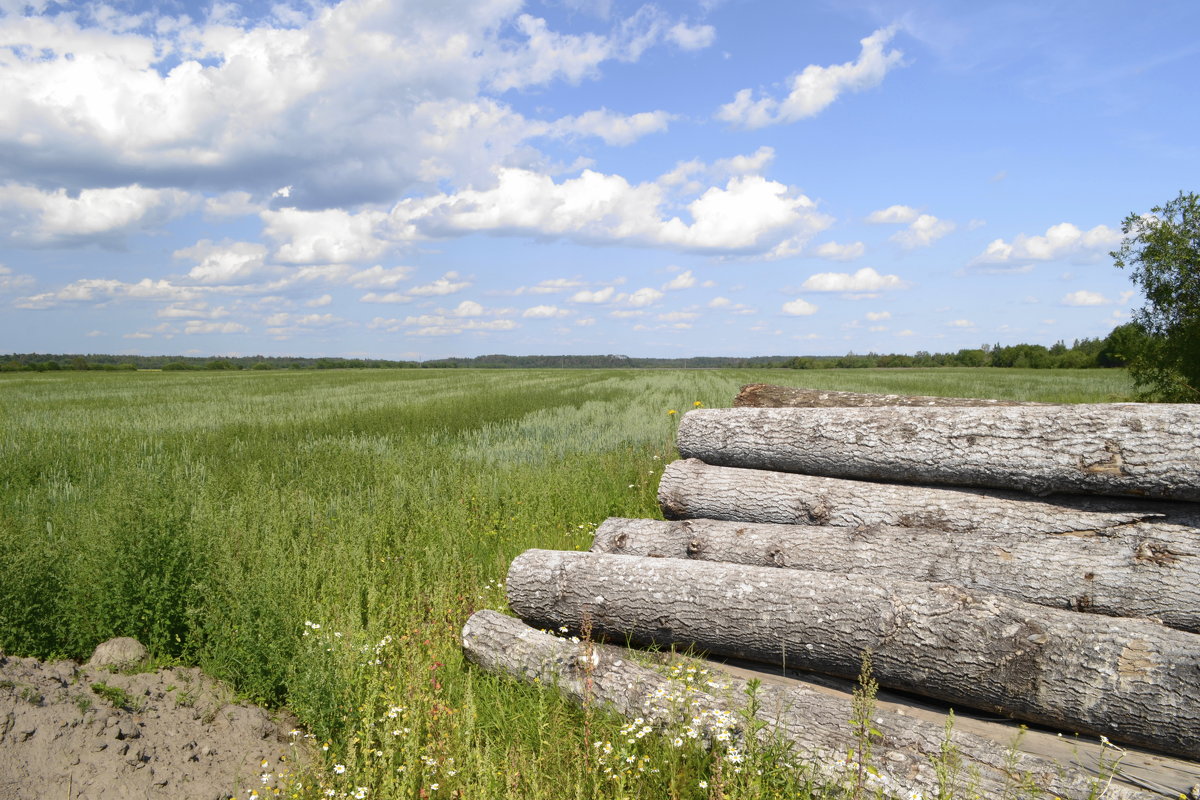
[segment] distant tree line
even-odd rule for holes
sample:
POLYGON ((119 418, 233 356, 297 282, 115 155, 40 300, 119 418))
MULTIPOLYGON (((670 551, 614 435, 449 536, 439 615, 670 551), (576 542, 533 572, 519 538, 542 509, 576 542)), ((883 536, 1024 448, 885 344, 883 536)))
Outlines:
POLYGON ((1062 340, 1049 347, 1037 344, 985 345, 952 353, 876 354, 833 356, 795 356, 638 358, 621 355, 546 355, 534 356, 486 355, 469 358, 447 358, 421 362, 371 359, 279 357, 273 356, 219 357, 22 354, 0 356, 0 371, 119 370, 175 370, 368 369, 466 368, 510 369, 515 368, 659 368, 788 368, 795 369, 955 367, 1072 368, 1125 367, 1145 346, 1148 337, 1135 322, 1114 329, 1106 338, 1076 339, 1069 347, 1062 340))
POLYGON ((934 353, 919 351, 913 355, 869 353, 865 355, 848 354, 840 357, 819 357, 803 356, 790 359, 782 366, 795 369, 845 368, 872 368, 986 367, 1047 369, 1060 368, 1101 368, 1126 366, 1145 346, 1147 336, 1135 322, 1116 327, 1106 338, 1077 339, 1069 346, 1060 341, 1049 347, 1040 344, 992 345, 964 349, 951 353, 934 353))

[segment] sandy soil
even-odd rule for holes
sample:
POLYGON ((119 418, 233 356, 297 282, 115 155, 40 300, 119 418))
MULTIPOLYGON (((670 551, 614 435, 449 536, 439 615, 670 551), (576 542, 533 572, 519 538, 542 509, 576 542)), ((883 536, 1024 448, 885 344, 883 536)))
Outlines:
POLYGON ((153 672, 114 672, 109 668, 66 661, 50 663, 0 654, 0 800, 56 800, 170 798, 180 800, 248 797, 251 788, 268 795, 272 787, 285 785, 291 770, 311 759, 305 738, 296 730, 294 721, 245 704, 233 703, 229 689, 195 669, 166 669, 153 672))

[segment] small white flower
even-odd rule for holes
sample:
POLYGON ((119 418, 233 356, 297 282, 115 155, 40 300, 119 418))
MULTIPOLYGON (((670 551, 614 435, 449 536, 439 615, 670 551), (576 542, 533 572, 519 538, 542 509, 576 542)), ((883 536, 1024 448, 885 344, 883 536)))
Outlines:
POLYGON ((708 788, 708 782, 705 780, 700 780, 698 784, 699 788, 704 789, 708 788))
POLYGON ((336 774, 344 774, 346 770, 345 765, 341 764, 335 764, 333 769, 336 774))

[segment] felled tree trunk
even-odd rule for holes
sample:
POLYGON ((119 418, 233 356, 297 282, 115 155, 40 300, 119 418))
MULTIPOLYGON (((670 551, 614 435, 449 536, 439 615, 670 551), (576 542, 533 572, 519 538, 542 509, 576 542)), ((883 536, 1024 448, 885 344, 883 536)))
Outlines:
POLYGON ((1051 536, 990 530, 951 532, 883 526, 856 528, 748 523, 711 520, 667 521, 611 518, 597 529, 591 552, 684 559, 839 573, 865 573, 883 578, 953 583, 970 590, 991 592, 1050 607, 1122 617, 1153 617, 1172 627, 1200 633, 1200 535, 1191 532, 1117 535, 1051 536))
POLYGON ((860 574, 838 574, 589 553, 531 550, 512 561, 507 580, 509 606, 531 626, 589 628, 596 634, 643 644, 694 646, 708 652, 849 677, 857 673, 862 652, 871 649, 879 684, 971 707, 1145 746, 1191 758, 1200 757, 1200 636, 1167 628, 1148 620, 1107 618, 1052 609, 948 585, 884 579, 860 574))
POLYGON ((661 477, 657 498, 667 519, 701 518, 804 525, 859 526, 887 525, 948 531, 1003 530, 1015 533, 1105 533, 1141 523, 1142 527, 1164 525, 1179 531, 1181 526, 1200 526, 1200 507, 1194 504, 1066 495, 1040 499, 1014 492, 890 484, 715 466, 692 459, 671 462, 661 477))
POLYGON ((762 383, 744 385, 734 400, 734 407, 772 408, 789 407, 816 408, 839 407, 883 407, 906 406, 929 407, 995 407, 1047 404, 992 399, 857 393, 782 386, 762 383))
MULTIPOLYGON (((699 687, 669 678, 663 671, 631 661, 626 650, 601 644, 573 643, 535 630, 514 619, 492 611, 479 611, 468 620, 462 632, 466 658, 486 669, 559 690, 576 702, 595 704, 628 717, 642 717, 661 729, 682 727, 677 710, 654 698, 687 692, 689 717, 744 708, 746 684, 738 679, 714 674, 721 688, 699 687)), ((890 711, 877 711, 874 726, 882 732, 882 741, 875 743, 872 764, 892 797, 904 797, 912 789, 930 797, 939 797, 939 788, 962 791, 970 781, 981 797, 1006 797, 1020 774, 1051 795, 1081 800, 1091 796, 1096 779, 1052 761, 1019 752, 979 736, 954 729, 950 740, 962 761, 960 775, 951 787, 940 782, 931 762, 941 754, 945 731, 939 726, 890 711)), ((844 782, 849 771, 839 766, 847 751, 856 747, 849 724, 854 714, 846 699, 805 687, 764 684, 755 691, 761 706, 757 717, 769 724, 759 736, 780 736, 792 744, 795 761, 816 766, 819 778, 831 784, 844 782)), ((1157 794, 1113 783, 1104 796, 1117 800, 1151 800, 1157 794)))
POLYGON ((1055 492, 1142 496, 1200 502, 1200 406, 1128 404, 981 408, 891 408, 886 410, 850 408, 700 409, 687 413, 678 427, 677 442, 680 455, 718 465, 860 479, 1011 489, 1043 495, 1055 492))

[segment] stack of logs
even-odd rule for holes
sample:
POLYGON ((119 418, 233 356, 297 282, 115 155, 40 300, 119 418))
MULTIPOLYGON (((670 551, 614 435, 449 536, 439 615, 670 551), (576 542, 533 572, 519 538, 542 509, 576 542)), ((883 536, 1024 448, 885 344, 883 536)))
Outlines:
MULTIPOLYGON (((610 519, 599 527, 591 553, 530 550, 512 562, 507 585, 510 606, 523 622, 491 612, 476 613, 463 630, 465 653, 483 667, 550 684, 580 700, 600 701, 630 716, 644 714, 647 698, 669 680, 621 648, 554 637, 536 630, 566 628, 594 640, 682 649, 853 679, 868 649, 879 685, 950 704, 1172 756, 1172 772, 1108 786, 1107 798, 1187 797, 1200 772, 1177 759, 1200 760, 1200 407, 1166 405, 1052 405, 820 392, 757 385, 744 388, 733 409, 699 409, 684 415, 676 439, 682 459, 666 467, 658 496, 666 521, 610 519)), ((807 759, 831 761, 852 747, 849 700, 810 683, 780 681, 760 689, 761 714, 807 759)), ((1088 797, 1096 777, 1041 754, 1018 752, 983 736, 955 730, 952 738, 981 796, 1000 796, 1018 774, 1060 797, 1088 797)), ((879 725, 885 739, 875 748, 885 784, 937 796, 939 778, 931 762, 941 750, 943 728, 909 714, 888 712, 879 725)), ((706 694, 702 703, 725 710, 737 705, 736 677, 733 692, 706 694)))

